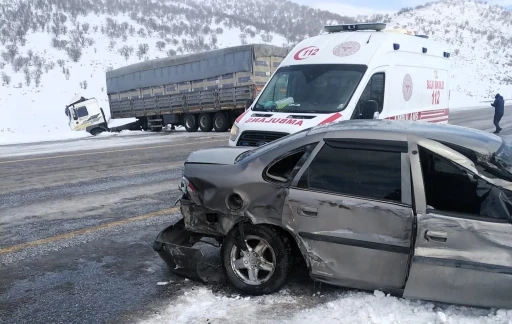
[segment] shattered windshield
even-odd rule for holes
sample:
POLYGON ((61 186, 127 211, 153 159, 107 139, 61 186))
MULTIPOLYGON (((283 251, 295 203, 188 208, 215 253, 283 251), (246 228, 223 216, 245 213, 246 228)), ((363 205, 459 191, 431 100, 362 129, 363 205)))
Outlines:
POLYGON ((512 145, 508 142, 504 140, 501 146, 496 152, 493 156, 492 160, 493 164, 497 165, 501 170, 505 171, 509 174, 512 175, 512 145))
POLYGON ((361 80, 367 68, 365 65, 343 64, 316 64, 312 65, 296 65, 283 67, 276 71, 276 72, 259 98, 253 109, 255 111, 273 111, 303 113, 331 113, 344 110, 361 80))

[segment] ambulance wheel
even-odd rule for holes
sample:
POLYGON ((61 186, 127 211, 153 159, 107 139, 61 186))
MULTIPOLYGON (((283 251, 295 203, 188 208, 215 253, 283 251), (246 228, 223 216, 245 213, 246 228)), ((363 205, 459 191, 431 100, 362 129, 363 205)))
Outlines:
POLYGON ((196 132, 198 129, 198 125, 196 115, 191 114, 187 114, 184 118, 184 125, 187 132, 196 132))
POLYGON ((229 119, 225 112, 217 112, 214 117, 213 121, 213 125, 215 129, 216 132, 224 132, 228 131, 230 125, 229 124, 229 119))
POLYGON ((199 117, 199 126, 202 132, 210 132, 213 128, 213 120, 211 114, 206 114, 200 114, 199 117))
POLYGON ((221 249, 221 255, 222 269, 229 283, 237 289, 244 293, 255 295, 271 294, 277 292, 285 283, 289 272, 292 259, 290 245, 282 234, 272 227, 264 225, 257 225, 243 224, 243 231, 245 242, 241 240, 240 232, 238 226, 235 226, 227 235, 223 242, 221 249))

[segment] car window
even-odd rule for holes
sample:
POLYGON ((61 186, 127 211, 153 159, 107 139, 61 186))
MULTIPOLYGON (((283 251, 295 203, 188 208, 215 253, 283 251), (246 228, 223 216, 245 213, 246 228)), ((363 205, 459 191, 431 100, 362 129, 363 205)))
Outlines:
POLYGON ((509 219, 509 211, 499 209, 509 204, 507 196, 509 194, 501 195, 501 190, 483 179, 469 170, 460 166, 449 160, 422 147, 419 147, 420 160, 422 171, 427 205, 437 210, 441 211, 464 214, 487 218, 509 219))
POLYGON ((292 151, 280 157, 271 163, 265 173, 266 177, 279 182, 286 182, 292 180, 300 168, 304 163, 307 158, 318 143, 319 142, 315 142, 299 148, 292 151))
POLYGON ((384 103, 385 81, 385 73, 376 73, 371 77, 362 94, 356 106, 355 111, 361 113, 363 108, 365 104, 368 100, 375 100, 378 104, 378 110, 381 114, 383 109, 384 103))
POLYGON ((331 147, 327 143, 321 149, 302 176, 298 183, 299 188, 316 190, 348 195, 401 202, 401 152, 391 152, 331 147))

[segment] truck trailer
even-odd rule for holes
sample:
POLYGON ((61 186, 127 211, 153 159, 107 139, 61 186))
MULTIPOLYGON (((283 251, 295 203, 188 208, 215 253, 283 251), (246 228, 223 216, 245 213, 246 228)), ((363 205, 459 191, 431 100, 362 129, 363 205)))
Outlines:
POLYGON ((288 53, 288 49, 272 45, 250 44, 198 53, 155 59, 119 68, 106 73, 106 85, 111 119, 128 118, 136 118, 142 129, 158 132, 169 124, 173 130, 177 126, 184 126, 188 132, 194 132, 199 129, 204 132, 209 132, 213 129, 218 132, 227 132, 234 122, 252 103, 263 87, 288 53))

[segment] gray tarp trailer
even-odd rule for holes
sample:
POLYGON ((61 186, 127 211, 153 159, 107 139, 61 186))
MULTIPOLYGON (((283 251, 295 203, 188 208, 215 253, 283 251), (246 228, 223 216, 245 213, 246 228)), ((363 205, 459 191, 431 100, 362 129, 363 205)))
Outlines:
POLYGON ((235 120, 252 102, 288 53, 288 49, 271 45, 253 44, 238 46, 205 52, 151 60, 119 68, 106 73, 107 92, 112 119, 137 117, 144 130, 160 131, 165 125, 178 126, 184 125, 187 131, 195 131, 199 128, 207 133, 213 129, 220 132, 228 131, 235 120))

